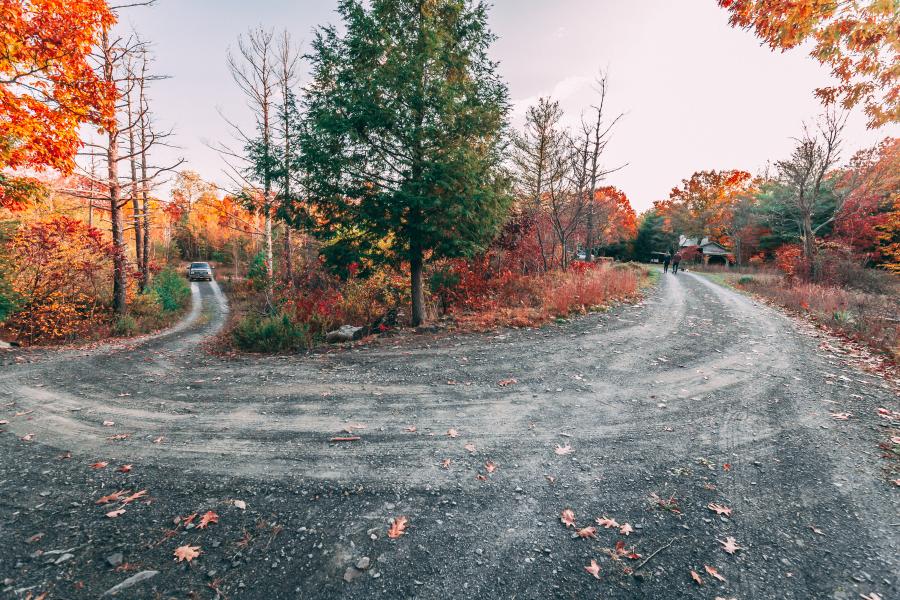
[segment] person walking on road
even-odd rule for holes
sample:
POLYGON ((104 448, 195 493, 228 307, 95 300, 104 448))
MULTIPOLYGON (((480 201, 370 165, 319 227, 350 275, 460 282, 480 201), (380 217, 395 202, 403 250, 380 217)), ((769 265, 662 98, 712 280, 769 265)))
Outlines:
POLYGON ((676 253, 672 259, 673 273, 673 274, 677 274, 681 260, 681 256, 680 252, 676 253))
POLYGON ((668 252, 663 256, 664 273, 668 272, 671 260, 671 256, 669 252, 668 252))

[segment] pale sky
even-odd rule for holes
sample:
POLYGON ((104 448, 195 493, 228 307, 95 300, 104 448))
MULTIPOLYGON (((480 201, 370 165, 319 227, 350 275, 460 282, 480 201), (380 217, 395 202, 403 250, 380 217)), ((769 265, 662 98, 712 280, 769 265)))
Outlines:
MULTIPOLYGON (((626 168, 609 176, 606 183, 623 189, 639 212, 668 195, 669 190, 698 170, 739 168, 756 174, 769 161, 785 157, 804 120, 813 119, 822 109, 812 91, 830 81, 829 73, 802 50, 774 54, 751 34, 727 25, 728 13, 711 0, 496 0, 491 13, 491 26, 498 39, 492 50, 514 106, 513 123, 520 127, 525 108, 543 94, 559 99, 571 124, 577 124, 581 112, 595 101, 592 82, 601 67, 610 71, 610 111, 627 113, 616 130, 606 155, 607 166, 629 163, 626 168)), ((158 71, 172 78, 154 84, 153 105, 160 125, 175 127, 179 153, 205 178, 226 185, 221 158, 205 144, 232 141, 217 108, 234 121, 249 123, 250 115, 226 68, 226 51, 251 26, 290 30, 295 40, 308 42, 316 25, 338 22, 333 0, 160 0, 154 8, 126 10, 122 20, 154 43, 158 71)), ((846 130, 844 158, 888 135, 900 136, 900 126, 867 131, 861 109, 852 114, 846 130)))

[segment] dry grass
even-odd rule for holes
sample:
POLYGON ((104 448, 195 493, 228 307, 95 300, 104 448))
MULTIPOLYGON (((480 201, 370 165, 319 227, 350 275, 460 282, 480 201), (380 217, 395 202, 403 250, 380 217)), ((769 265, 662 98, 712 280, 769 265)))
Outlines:
POLYGON ((572 270, 565 272, 552 272, 534 276, 518 277, 505 283, 490 308, 465 314, 456 315, 456 321, 465 328, 472 328, 481 330, 507 326, 512 327, 538 326, 554 319, 601 309, 614 303, 636 298, 642 288, 651 278, 650 270, 637 265, 620 265, 610 266, 604 264, 582 270, 572 270))

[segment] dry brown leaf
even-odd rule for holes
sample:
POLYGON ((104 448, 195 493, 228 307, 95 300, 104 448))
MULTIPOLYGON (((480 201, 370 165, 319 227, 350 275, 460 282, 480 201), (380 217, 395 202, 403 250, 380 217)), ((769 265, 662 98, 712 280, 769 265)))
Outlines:
POLYGON ((629 523, 624 523, 620 528, 620 534, 627 536, 634 531, 632 527, 629 523))
POLYGON ((448 429, 447 434, 450 438, 455 438, 459 436, 459 434, 457 430, 453 428, 449 428, 451 429, 448 429))
POLYGON ((733 466, 729 463, 724 463, 722 466, 724 471, 730 471, 732 467, 733 466))
POLYGON ((576 535, 580 538, 590 538, 597 539, 596 536, 597 531, 595 527, 590 526, 576 530, 576 535))
POLYGON ((184 545, 177 548, 173 553, 177 562, 181 562, 183 561, 190 562, 201 554, 201 548, 197 546, 184 545))
POLYGON ((492 473, 496 471, 497 467, 497 465, 491 461, 489 461, 485 463, 485 468, 488 473, 492 473))
POLYGON ((485 475, 478 473, 475 478, 480 481, 487 481, 487 477, 485 475))
POLYGON ((121 490, 111 494, 103 496, 94 502, 98 505, 106 504, 119 501, 124 495, 130 492, 127 490, 121 490))
POLYGON ((417 432, 417 428, 418 427, 410 425, 412 426, 407 426, 405 429, 406 432, 414 433, 417 432))
POLYGON ((846 412, 832 412, 830 414, 833 419, 845 421, 849 419, 853 414, 846 412))
POLYGON ((871 594, 866 595, 860 594, 860 597, 864 600, 883 600, 881 596, 874 592, 869 593, 871 594))
POLYGON ((107 467, 109 463, 104 461, 99 461, 101 462, 96 462, 90 465, 91 468, 99 470, 107 467))
POLYGON ((595 520, 597 524, 604 527, 608 529, 611 528, 619 528, 620 524, 613 519, 610 519, 604 516, 595 520))
POLYGON ((726 579, 721 575, 719 573, 717 569, 708 565, 704 565, 704 569, 709 575, 722 582, 726 582, 726 579))
POLYGON ((394 539, 398 538, 406 533, 406 529, 408 524, 408 520, 406 516, 399 516, 395 518, 390 527, 387 534, 389 538, 394 539))
POLYGON ((147 489, 141 490, 127 497, 122 500, 122 504, 125 505, 135 501, 147 495, 147 489))
POLYGON ((109 518, 116 518, 125 513, 125 509, 120 508, 120 509, 115 510, 108 512, 107 512, 105 516, 109 518))
POLYGON ((133 465, 129 464, 125 464, 120 466, 117 470, 119 472, 123 473, 127 473, 131 471, 133 466, 133 465))
POLYGON ((131 434, 127 433, 123 433, 121 434, 117 434, 107 437, 106 439, 110 441, 120 441, 125 440, 129 438, 131 434))
POLYGON ((329 442, 335 443, 344 442, 352 442, 361 440, 361 436, 339 436, 335 437, 329 438, 329 442))
POLYGON ((557 444, 554 452, 558 455, 566 455, 572 453, 573 451, 572 447, 568 443, 563 446, 557 444))
POLYGON ((233 505, 237 508, 241 510, 245 510, 246 508, 246 504, 244 501, 240 500, 233 500, 233 505))
POLYGON ((34 440, 35 434, 33 433, 28 433, 26 434, 20 438, 20 440, 26 442, 30 442, 34 440))
POLYGON ((570 509, 566 509, 561 512, 560 520, 567 528, 570 527, 575 528, 575 516, 574 512, 570 509))
POLYGON ((163 437, 165 436, 159 436, 155 438, 152 441, 153 444, 159 444, 163 442, 165 438, 163 437))
POLYGON ((115 425, 115 422, 113 421, 105 420, 107 421, 103 421, 102 425, 105 427, 111 427, 115 425))
POLYGON ((498 385, 501 387, 506 387, 518 383, 516 379, 512 378, 507 379, 499 380, 498 385))
POLYGON ((732 509, 728 507, 714 503, 709 503, 707 506, 708 509, 715 512, 719 515, 731 516, 732 512, 732 509))
POLYGON ((219 519, 219 515, 212 511, 208 511, 203 514, 197 527, 199 529, 203 529, 207 528, 209 524, 217 524, 219 519))
POLYGON ((690 572, 692 578, 697 584, 702 586, 703 585, 703 581, 700 576, 696 571, 692 570, 690 572))
POLYGON ((464 449, 470 452, 470 453, 474 453, 476 452, 476 448, 475 444, 471 443, 468 443, 464 445, 464 449))
POLYGON ((592 559, 590 565, 584 567, 584 569, 596 579, 600 579, 600 567, 596 561, 592 559))
POLYGON ((443 459, 441 462, 441 468, 445 469, 449 469, 452 463, 452 459, 446 458, 448 459, 443 459))
POLYGON ((734 554, 737 550, 744 549, 738 546, 735 538, 731 537, 726 537, 725 541, 717 540, 722 544, 724 551, 730 554, 734 554))

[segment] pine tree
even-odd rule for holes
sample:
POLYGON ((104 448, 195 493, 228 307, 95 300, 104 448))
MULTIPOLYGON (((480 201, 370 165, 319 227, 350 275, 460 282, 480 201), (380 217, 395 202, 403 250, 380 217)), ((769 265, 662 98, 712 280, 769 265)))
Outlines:
POLYGON ((311 58, 313 76, 303 98, 304 122, 301 151, 305 182, 320 234, 352 241, 359 251, 374 257, 410 262, 413 326, 424 321, 423 264, 428 258, 468 256, 486 247, 504 220, 511 199, 506 176, 501 166, 504 134, 508 109, 507 90, 486 53, 495 36, 487 28, 487 5, 469 0, 371 0, 342 0, 338 8, 346 33, 329 26, 317 31, 311 58))

